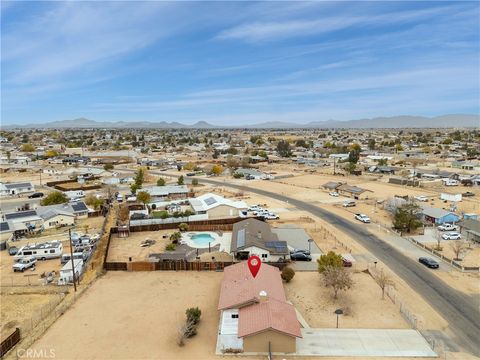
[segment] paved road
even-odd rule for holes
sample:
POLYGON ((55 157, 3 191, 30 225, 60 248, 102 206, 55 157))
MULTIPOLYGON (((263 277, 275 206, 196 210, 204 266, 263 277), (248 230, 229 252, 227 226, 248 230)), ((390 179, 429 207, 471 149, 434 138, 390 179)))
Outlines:
MULTIPOLYGON (((450 329, 456 343, 466 351, 480 357, 480 317, 479 304, 477 300, 452 288, 433 274, 429 270, 403 254, 395 248, 369 232, 362 226, 351 222, 339 216, 312 204, 279 194, 246 186, 226 183, 221 183, 221 186, 230 187, 245 191, 252 192, 281 201, 287 202, 299 209, 307 211, 325 220, 331 224, 340 228, 351 236, 405 281, 412 288, 416 291, 438 312, 448 321, 450 329)), ((218 185, 219 182, 206 179, 199 179, 199 182, 218 185)))

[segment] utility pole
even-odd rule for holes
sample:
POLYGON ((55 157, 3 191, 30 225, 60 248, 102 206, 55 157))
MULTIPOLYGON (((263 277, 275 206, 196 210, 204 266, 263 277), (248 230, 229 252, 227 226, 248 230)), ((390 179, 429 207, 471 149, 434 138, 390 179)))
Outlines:
POLYGON ((73 248, 71 234, 71 227, 69 230, 70 252, 71 257, 72 273, 74 287, 74 291, 76 292, 77 291, 76 280, 75 269, 74 265, 73 248))
POLYGON ((336 175, 336 157, 334 157, 334 173, 332 174, 336 175))

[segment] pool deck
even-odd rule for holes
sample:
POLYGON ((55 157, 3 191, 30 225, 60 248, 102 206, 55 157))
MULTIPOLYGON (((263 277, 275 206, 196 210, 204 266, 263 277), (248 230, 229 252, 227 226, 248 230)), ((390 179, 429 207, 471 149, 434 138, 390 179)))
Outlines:
POLYGON ((209 234, 214 240, 210 244, 211 248, 219 246, 217 251, 222 251, 230 254, 231 243, 231 239, 232 235, 231 232, 220 232, 206 231, 204 232, 187 232, 182 235, 181 244, 187 245, 189 247, 193 249, 208 249, 208 243, 202 245, 195 243, 195 241, 191 239, 191 235, 202 234, 209 234))

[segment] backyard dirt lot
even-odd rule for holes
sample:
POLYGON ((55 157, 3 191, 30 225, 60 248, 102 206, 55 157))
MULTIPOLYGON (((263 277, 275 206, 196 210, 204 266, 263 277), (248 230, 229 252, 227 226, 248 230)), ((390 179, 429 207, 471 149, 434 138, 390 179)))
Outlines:
POLYGON ((223 274, 214 272, 110 272, 101 278, 76 302, 74 306, 57 321, 32 348, 37 349, 55 349, 56 359, 214 359, 214 355, 219 316, 217 307, 220 285, 223 274), (178 347, 175 340, 177 327, 185 318, 185 309, 197 305, 203 312, 197 336, 187 341, 184 347, 178 347))
POLYGON ((111 238, 107 261, 112 262, 122 262, 129 261, 129 257, 132 257, 132 261, 146 261, 151 253, 159 253, 164 252, 167 244, 172 243, 168 236, 177 230, 170 230, 151 231, 143 232, 131 232, 128 238, 120 238, 114 233, 111 238), (141 243, 147 239, 154 240, 156 243, 148 247, 140 247, 141 243))
POLYGON ((287 297, 295 306, 312 328, 318 327, 327 328, 336 326, 336 318, 334 311, 339 308, 343 309, 344 314, 339 320, 339 328, 370 328, 375 329, 387 328, 392 329, 409 327, 393 303, 387 297, 383 301, 380 288, 370 275, 362 272, 358 273, 352 273, 352 278, 354 282, 354 286, 346 292, 340 292, 337 301, 333 297, 333 291, 323 285, 322 275, 316 272, 297 272, 293 280, 285 286, 287 293, 287 297))

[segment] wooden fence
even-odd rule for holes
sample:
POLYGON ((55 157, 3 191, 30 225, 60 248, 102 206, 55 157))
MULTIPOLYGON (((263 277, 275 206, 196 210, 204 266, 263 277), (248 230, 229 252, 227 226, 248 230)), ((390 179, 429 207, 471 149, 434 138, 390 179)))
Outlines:
MULTIPOLYGON (((193 221, 187 222, 189 227, 188 230, 191 231, 231 231, 234 223, 244 220, 246 219, 238 217, 238 218, 217 219, 211 220, 203 220, 193 221)), ((153 231, 173 229, 177 229, 180 222, 173 223, 154 224, 138 225, 130 225, 129 229, 131 233, 132 232, 153 231)), ((111 229, 112 233, 117 233, 118 229, 115 227, 111 229)))
MULTIPOLYGON (((165 260, 167 261, 153 262, 146 261, 126 262, 105 262, 104 269, 108 271, 223 271, 225 267, 235 264, 235 262, 204 262, 196 261, 188 262, 184 260, 165 260)), ((281 270, 289 264, 282 261, 282 263, 267 263, 270 265, 277 267, 281 270)))
POLYGON ((1 342, 0 347, 0 357, 2 357, 12 348, 19 342, 21 338, 20 335, 20 329, 16 328, 14 332, 1 342))

